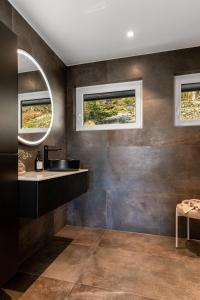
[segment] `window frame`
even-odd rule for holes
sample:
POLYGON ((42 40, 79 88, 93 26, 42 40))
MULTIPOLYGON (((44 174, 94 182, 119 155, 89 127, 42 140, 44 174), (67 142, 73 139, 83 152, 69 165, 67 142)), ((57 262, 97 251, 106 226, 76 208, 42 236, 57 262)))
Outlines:
POLYGON ((192 73, 194 74, 179 75, 174 77, 174 84, 175 102, 175 126, 199 126, 200 124, 200 119, 198 120, 182 120, 180 119, 181 107, 181 86, 185 84, 187 84, 200 83, 200 73, 192 73))
POLYGON ((142 80, 137 80, 139 81, 134 81, 115 83, 98 85, 81 87, 76 87, 76 131, 82 131, 103 130, 112 130, 131 129, 142 128, 143 124, 143 115, 142 117, 143 109, 142 84, 142 80), (84 94, 93 94, 110 92, 125 91, 128 90, 135 90, 136 106, 136 123, 110 124, 103 124, 91 126, 84 126, 84 94))
POLYGON ((51 99, 48 91, 38 91, 38 92, 20 93, 18 95, 18 132, 19 134, 36 133, 44 133, 49 129, 47 128, 22 128, 22 102, 25 101, 33 100, 37 99, 37 100, 46 98, 50 98, 50 102, 51 100, 51 99))

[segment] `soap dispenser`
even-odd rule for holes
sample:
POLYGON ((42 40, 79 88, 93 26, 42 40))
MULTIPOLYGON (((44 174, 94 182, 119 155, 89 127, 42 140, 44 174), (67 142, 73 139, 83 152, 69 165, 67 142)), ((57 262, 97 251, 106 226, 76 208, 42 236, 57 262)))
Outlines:
POLYGON ((38 151, 35 161, 35 170, 36 172, 40 172, 43 171, 43 160, 41 159, 41 155, 40 151, 38 151))

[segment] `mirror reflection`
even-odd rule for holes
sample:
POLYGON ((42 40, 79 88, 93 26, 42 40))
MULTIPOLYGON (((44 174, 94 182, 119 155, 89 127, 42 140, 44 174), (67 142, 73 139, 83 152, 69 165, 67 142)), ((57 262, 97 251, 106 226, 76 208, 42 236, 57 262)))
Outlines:
POLYGON ((52 123, 53 115, 53 106, 50 88, 46 77, 43 71, 39 65, 34 58, 30 56, 27 52, 18 49, 18 127, 19 141, 25 144, 30 145, 36 145, 40 143, 45 140, 50 131, 52 123))

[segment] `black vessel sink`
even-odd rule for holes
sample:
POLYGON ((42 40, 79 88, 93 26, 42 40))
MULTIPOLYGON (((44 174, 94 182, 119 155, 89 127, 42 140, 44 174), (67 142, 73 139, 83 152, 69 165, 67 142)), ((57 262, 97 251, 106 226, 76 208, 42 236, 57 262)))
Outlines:
POLYGON ((45 168, 49 171, 58 171, 62 172, 67 171, 78 171, 80 168, 80 161, 78 160, 61 160, 55 159, 57 160, 48 160, 47 163, 47 168, 45 168))

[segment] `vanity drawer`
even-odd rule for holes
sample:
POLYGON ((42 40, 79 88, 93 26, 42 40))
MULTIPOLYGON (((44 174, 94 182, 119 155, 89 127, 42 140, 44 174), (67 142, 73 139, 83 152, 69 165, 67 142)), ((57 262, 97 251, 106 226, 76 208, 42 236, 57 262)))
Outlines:
POLYGON ((19 216, 26 218, 35 218, 39 217, 52 210, 70 201, 79 196, 87 191, 88 185, 88 172, 83 172, 85 173, 81 173, 46 180, 38 181, 19 181, 19 216))

